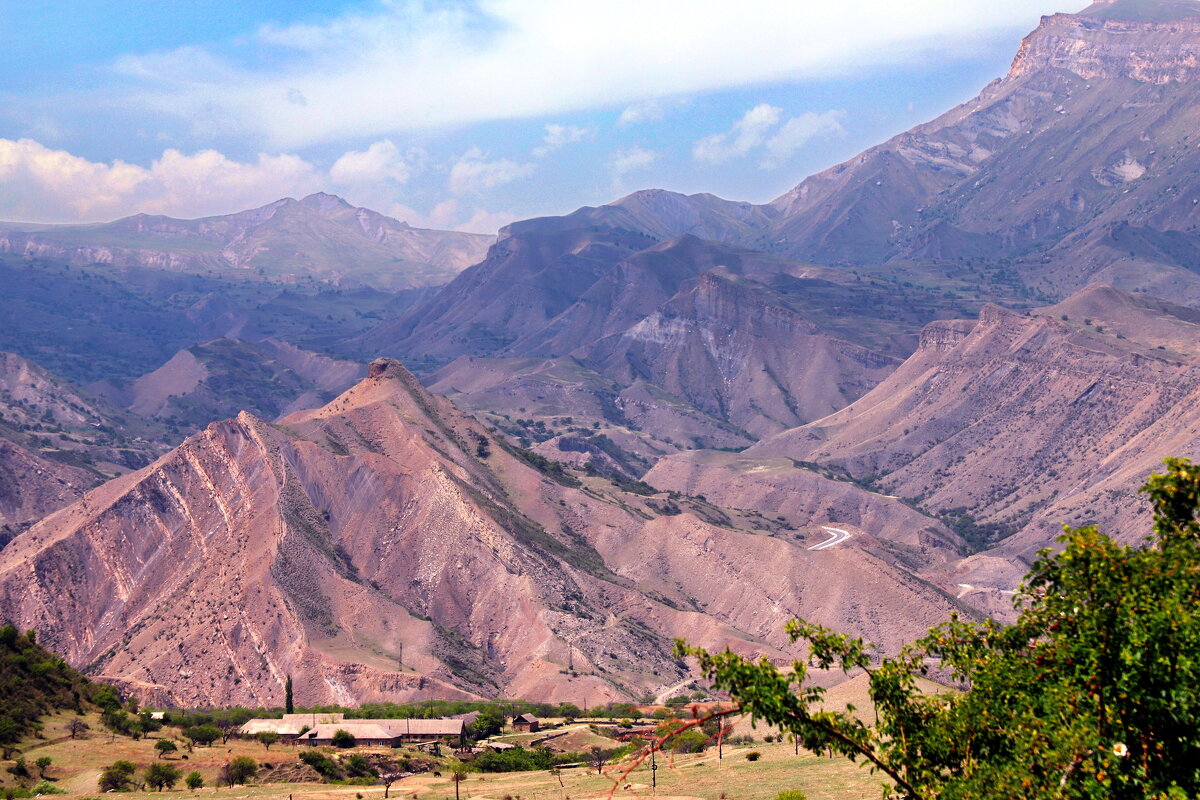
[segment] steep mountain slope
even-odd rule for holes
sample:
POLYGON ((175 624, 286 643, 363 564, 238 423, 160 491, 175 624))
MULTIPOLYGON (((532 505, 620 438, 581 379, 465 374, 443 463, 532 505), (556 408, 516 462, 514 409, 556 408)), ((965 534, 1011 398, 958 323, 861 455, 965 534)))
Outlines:
POLYGON ((810 178, 771 204, 779 215, 771 236, 773 251, 825 263, 864 264, 890 261, 894 264, 1018 261, 1025 284, 1061 296, 1097 280, 1198 301, 1196 204, 1200 201, 1200 154, 1194 137, 1200 121, 1196 100, 1200 79, 1200 5, 1192 0, 1123 0, 1099 3, 1081 13, 1048 16, 1024 42, 1007 77, 990 85, 975 99, 847 162, 810 178))
POLYGON ((216 339, 180 351, 161 367, 133 381, 109 381, 89 387, 110 401, 139 415, 169 420, 173 426, 193 431, 215 420, 245 411, 270 420, 295 411, 322 406, 363 377, 365 369, 362 365, 312 353, 272 338, 252 343, 234 339, 216 339))
POLYGON ((353 207, 340 198, 321 193, 298 200, 286 198, 262 207, 224 216, 187 220, 141 214, 101 225, 34 226, 0 222, 0 252, 68 259, 73 264, 102 263, 125 266, 144 266, 183 271, 239 272, 292 280, 311 278, 352 286, 364 284, 390 290, 442 284, 467 266, 480 260, 495 236, 419 229, 367 209, 353 207))
POLYGON ((1061 304, 1024 315, 989 306, 977 322, 935 323, 926 328, 919 351, 873 391, 840 412, 755 445, 746 455, 787 457, 835 466, 890 493, 916 499, 924 508, 943 513, 969 512, 979 523, 994 525, 993 535, 1021 532, 1006 548, 1022 558, 1052 541, 1062 523, 1100 522, 1119 537, 1140 529, 1126 524, 1148 509, 1135 490, 1167 455, 1200 455, 1200 419, 1195 411, 1200 382, 1200 312, 1096 284, 1061 304))
POLYGON ((943 562, 955 553, 954 537, 940 528, 940 544, 903 559, 873 539, 818 552, 806 549, 828 537, 813 524, 837 522, 821 517, 778 522, 677 495, 654 497, 622 491, 604 479, 534 469, 537 459, 508 450, 479 425, 427 391, 395 362, 377 361, 366 379, 321 410, 297 413, 272 426, 247 414, 209 427, 151 466, 101 487, 20 535, 0 553, 0 614, 30 629, 72 661, 160 703, 279 703, 286 674, 295 676, 299 703, 348 702, 470 693, 581 701, 635 695, 677 682, 682 672, 668 653, 671 636, 780 658, 789 650, 780 625, 792 613, 859 630, 892 649, 957 606, 951 598, 911 574, 911 569, 943 562))
POLYGON ((10 353, 0 353, 0 527, 4 541, 24 526, 77 500, 84 492, 111 477, 143 466, 164 451, 159 428, 130 417, 89 396, 30 362, 10 353))

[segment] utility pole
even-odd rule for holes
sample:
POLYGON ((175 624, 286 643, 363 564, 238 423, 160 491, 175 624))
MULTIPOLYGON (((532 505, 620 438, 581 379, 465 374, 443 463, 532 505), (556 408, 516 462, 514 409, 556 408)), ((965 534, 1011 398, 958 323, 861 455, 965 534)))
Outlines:
POLYGON ((652 793, 656 794, 656 775, 658 767, 655 759, 656 747, 652 747, 651 756, 652 786, 652 793))

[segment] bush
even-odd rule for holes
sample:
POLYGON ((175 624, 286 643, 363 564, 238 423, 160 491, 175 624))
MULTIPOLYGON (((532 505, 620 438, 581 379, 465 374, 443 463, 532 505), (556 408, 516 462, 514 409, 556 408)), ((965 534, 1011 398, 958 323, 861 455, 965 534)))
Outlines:
POLYGON ((349 732, 343 729, 338 729, 333 735, 331 741, 334 746, 340 748, 351 748, 356 746, 356 738, 349 732))
POLYGON ((119 760, 103 769, 98 782, 99 788, 102 792, 119 791, 128 788, 136 771, 136 765, 129 761, 119 760))
POLYGON ((66 790, 60 788, 54 784, 47 780, 42 780, 30 789, 31 796, 55 794, 66 794, 66 790))
POLYGON ((300 760, 312 768, 327 780, 339 780, 344 777, 339 763, 318 750, 305 750, 300 753, 300 760))
POLYGON ((237 784, 246 784, 257 775, 258 765, 255 760, 247 756, 238 756, 222 768, 222 779, 232 787, 237 784))
POLYGON ((203 724, 186 728, 182 731, 182 735, 186 738, 200 745, 211 745, 222 735, 220 729, 211 724, 203 724))
POLYGON ((788 790, 780 792, 776 795, 775 800, 808 800, 807 796, 804 792, 797 790, 788 790))
POLYGON ((203 777, 201 775, 198 771, 193 771, 185 777, 184 781, 189 790, 195 790, 203 787, 204 783, 203 777))
POLYGON ((761 756, 761 752, 757 751, 750 751, 745 754, 745 758, 749 761, 754 762, 760 760, 761 756))

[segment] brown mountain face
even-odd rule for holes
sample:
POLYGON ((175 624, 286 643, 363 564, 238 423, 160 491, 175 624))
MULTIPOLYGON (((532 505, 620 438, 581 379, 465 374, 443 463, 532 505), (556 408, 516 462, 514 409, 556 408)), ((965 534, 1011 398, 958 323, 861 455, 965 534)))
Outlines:
POLYGON ((170 421, 174 428, 192 432, 215 420, 245 411, 270 420, 300 410, 321 407, 365 375, 365 366, 309 352, 275 339, 250 342, 234 339, 215 339, 182 350, 159 368, 133 381, 106 381, 89 387, 95 392, 141 416, 170 421))
POLYGON ((152 424, 141 424, 96 398, 87 395, 29 361, 12 354, 0 353, 0 528, 5 542, 17 530, 77 500, 83 493, 111 477, 145 465, 165 449, 160 440, 161 432, 152 424))
POLYGON ((1048 16, 1024 42, 1008 76, 987 87, 977 98, 845 163, 810 178, 772 204, 780 215, 771 235, 773 251, 822 263, 867 264, 888 261, 897 267, 941 264, 952 272, 974 264, 980 281, 1015 262, 1025 285, 1062 297, 1096 280, 1200 301, 1200 284, 1194 271, 1199 247, 1196 204, 1200 201, 1200 151, 1196 146, 1200 83, 1200 4, 1190 0, 1121 0, 1095 5, 1081 14, 1048 16))
POLYGON ((1139 541, 1149 507, 1135 491, 1164 457, 1200 455, 1200 420, 1196 415, 1200 376, 1200 313, 1157 299, 1097 284, 1055 306, 1026 315, 988 306, 977 322, 934 323, 927 327, 917 353, 874 390, 837 414, 764 441, 750 449, 746 455, 794 458, 832 466, 871 483, 881 491, 914 499, 922 508, 954 515, 966 511, 997 535, 1016 533, 999 551, 1019 561, 1052 542, 1063 524, 1098 523, 1118 537, 1139 541))
POLYGON ((158 702, 278 704, 286 675, 293 674, 303 704, 472 694, 594 701, 643 693, 678 682, 682 673, 669 654, 671 637, 780 658, 789 656, 780 625, 793 613, 859 630, 892 649, 956 607, 950 597, 911 574, 916 565, 938 563, 955 552, 953 537, 929 535, 928 552, 897 554, 882 534, 815 551, 808 548, 827 539, 822 516, 773 520, 680 495, 651 496, 623 491, 604 479, 536 469, 537 459, 510 451, 473 420, 426 391, 395 362, 378 361, 366 379, 321 410, 300 412, 272 426, 247 414, 210 426, 144 470, 116 479, 30 528, 0 553, 0 612, 78 664, 158 702))
POLYGON ((0 252, 66 259, 75 264, 105 263, 121 266, 146 266, 172 270, 261 275, 290 280, 313 278, 349 286, 363 285, 392 290, 443 284, 468 265, 480 261, 495 236, 421 229, 363 208, 356 208, 333 195, 315 194, 299 200, 288 198, 254 209, 224 216, 187 220, 141 214, 105 224, 42 226, 0 223, 0 252))

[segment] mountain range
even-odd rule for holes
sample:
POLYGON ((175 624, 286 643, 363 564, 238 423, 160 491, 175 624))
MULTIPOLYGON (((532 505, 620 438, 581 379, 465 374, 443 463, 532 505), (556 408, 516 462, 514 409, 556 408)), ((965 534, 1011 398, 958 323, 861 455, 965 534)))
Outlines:
POLYGON ((965 104, 813 177, 766 205, 651 189, 561 216, 513 222, 493 240, 416 230, 324 194, 206 221, 137 217, 102 226, 40 227, 0 235, 13 300, 0 330, 1 365, 0 468, 21 491, 0 491, 6 545, 0 552, 0 612, 91 672, 155 702, 279 704, 289 673, 304 704, 445 696, 506 696, 595 702, 657 694, 687 677, 669 651, 673 637, 784 661, 798 655, 781 630, 792 615, 856 632, 890 652, 951 614, 1005 617, 1030 560, 1068 524, 1096 523, 1130 544, 1144 539, 1149 508, 1136 489, 1165 456, 1200 456, 1200 124, 1200 4, 1192 0, 1106 0, 1079 13, 1048 16, 1023 42, 1009 72, 965 104))

